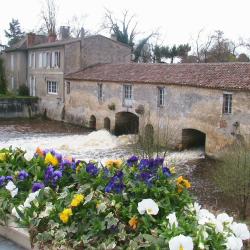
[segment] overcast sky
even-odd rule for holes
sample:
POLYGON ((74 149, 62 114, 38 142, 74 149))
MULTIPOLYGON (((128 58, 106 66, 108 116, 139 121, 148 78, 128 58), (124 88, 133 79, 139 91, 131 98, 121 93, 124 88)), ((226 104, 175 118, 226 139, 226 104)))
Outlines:
MULTIPOLYGON (((105 7, 111 10, 118 16, 126 9, 132 14, 135 14, 135 18, 138 22, 138 30, 143 31, 147 34, 157 29, 161 34, 161 40, 166 44, 191 43, 193 38, 195 37, 200 29, 204 28, 207 33, 220 29, 224 31, 226 37, 236 40, 240 37, 246 39, 250 39, 250 0, 155 0, 151 1, 147 0, 88 0, 56 0, 58 7, 58 26, 67 24, 73 15, 82 16, 86 16, 85 21, 86 28, 95 31, 99 30, 104 18, 105 7)), ((38 28, 40 24, 40 13, 43 0, 1 0, 0 9, 1 9, 0 20, 0 42, 7 43, 6 39, 4 35, 4 29, 8 29, 8 24, 12 18, 18 19, 21 23, 21 27, 27 32, 38 28)))

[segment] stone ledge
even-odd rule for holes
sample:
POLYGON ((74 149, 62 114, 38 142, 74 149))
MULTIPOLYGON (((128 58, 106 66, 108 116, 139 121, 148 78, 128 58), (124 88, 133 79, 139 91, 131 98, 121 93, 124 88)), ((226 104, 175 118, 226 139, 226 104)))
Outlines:
POLYGON ((14 242, 18 245, 24 248, 24 249, 31 250, 30 238, 29 234, 27 230, 23 228, 18 228, 16 224, 14 222, 10 222, 8 226, 4 226, 0 225, 0 235, 14 242))

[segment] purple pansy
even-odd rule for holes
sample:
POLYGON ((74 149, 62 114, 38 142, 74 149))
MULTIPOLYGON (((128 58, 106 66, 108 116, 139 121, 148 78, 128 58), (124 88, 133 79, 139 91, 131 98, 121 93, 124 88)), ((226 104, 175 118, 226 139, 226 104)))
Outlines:
POLYGON ((22 181, 26 179, 26 177, 27 179, 29 175, 25 170, 21 170, 18 175, 19 180, 23 180, 22 181))
POLYGON ((137 164, 138 160, 138 157, 137 157, 133 155, 133 156, 130 157, 127 161, 127 165, 131 167, 132 166, 136 164, 137 164))
POLYGON ((99 171, 98 167, 96 167, 96 165, 92 163, 88 163, 86 167, 86 172, 93 176, 94 176, 98 175, 99 171))
POLYGON ((0 176, 0 186, 3 186, 5 182, 5 178, 6 180, 5 176, 0 176))
POLYGON ((117 193, 121 193, 125 187, 124 183, 123 182, 123 173, 122 171, 118 171, 111 179, 105 188, 105 192, 110 193, 108 192, 112 192, 112 191, 117 193))
POLYGON ((36 192, 37 190, 42 189, 45 187, 43 183, 38 183, 40 182, 36 183, 33 183, 32 190, 32 192, 36 192))

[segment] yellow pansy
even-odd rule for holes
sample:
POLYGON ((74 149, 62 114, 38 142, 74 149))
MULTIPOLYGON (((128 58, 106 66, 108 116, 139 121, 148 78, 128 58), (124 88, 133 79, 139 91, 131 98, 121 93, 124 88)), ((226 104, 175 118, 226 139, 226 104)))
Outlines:
POLYGON ((49 153, 46 154, 45 160, 45 164, 50 164, 54 166, 57 166, 58 165, 58 161, 56 157, 49 152, 49 153))
POLYGON ((69 219, 70 215, 71 217, 73 213, 72 214, 72 210, 71 208, 67 208, 63 210, 64 211, 59 214, 60 219, 63 223, 67 223, 69 219))
POLYGON ((170 172, 171 174, 175 174, 176 172, 175 166, 171 166, 170 168, 170 172))
POLYGON ((36 149, 36 154, 37 154, 41 157, 45 156, 44 155, 42 150, 38 147, 36 149))
POLYGON ((7 157, 7 154, 5 153, 0 153, 0 161, 5 161, 7 157))
POLYGON ((82 164, 81 162, 76 168, 76 173, 79 173, 83 165, 82 164))
POLYGON ((176 181, 177 183, 177 189, 178 193, 181 193, 182 192, 184 188, 188 188, 187 189, 191 187, 191 183, 186 179, 183 178, 183 176, 179 176, 176 181))
POLYGON ((138 224, 138 220, 136 216, 133 216, 129 221, 129 225, 134 231, 136 229, 138 224))
POLYGON ((79 205, 80 203, 84 201, 84 195, 80 194, 76 194, 75 196, 74 194, 74 197, 71 202, 71 206, 74 207, 80 206, 79 205))
POLYGON ((110 160, 106 161, 105 166, 108 168, 117 168, 117 169, 121 168, 123 161, 120 159, 116 159, 118 160, 110 160))

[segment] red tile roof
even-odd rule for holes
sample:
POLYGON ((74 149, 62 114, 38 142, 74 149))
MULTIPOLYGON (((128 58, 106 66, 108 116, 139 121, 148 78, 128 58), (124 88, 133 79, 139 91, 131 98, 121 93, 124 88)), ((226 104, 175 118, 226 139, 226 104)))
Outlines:
POLYGON ((128 64, 103 64, 92 66, 77 72, 66 75, 65 79, 91 81, 108 82, 139 83, 166 84, 184 85, 198 87, 228 89, 235 89, 250 90, 250 63, 224 63, 176 64, 152 64, 130 63, 128 64))

